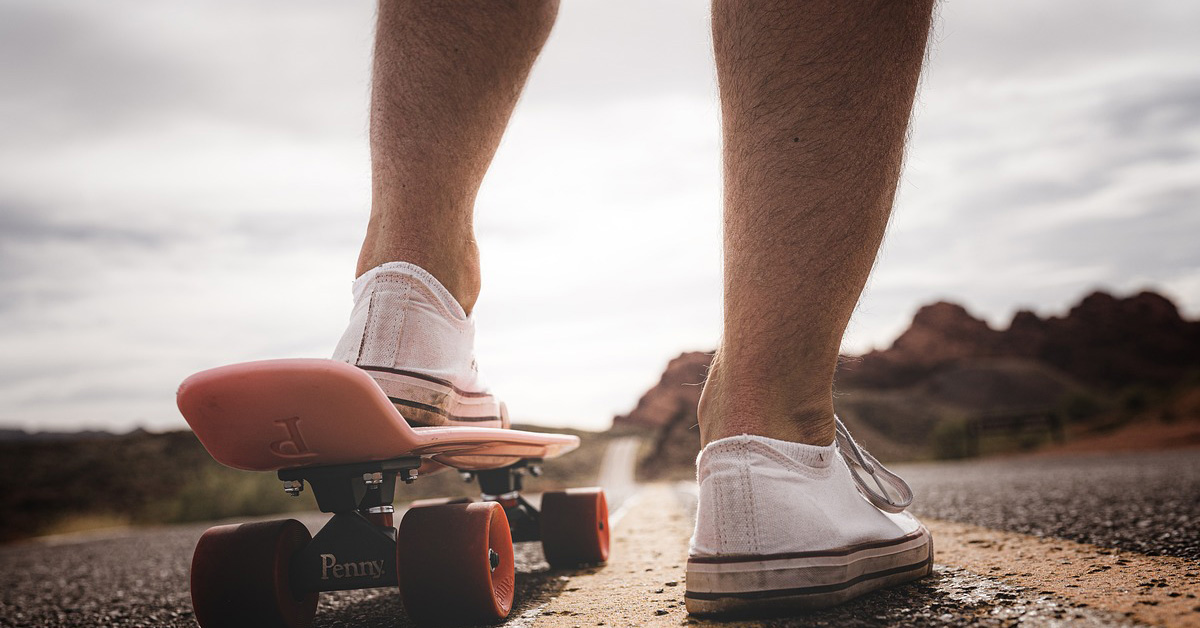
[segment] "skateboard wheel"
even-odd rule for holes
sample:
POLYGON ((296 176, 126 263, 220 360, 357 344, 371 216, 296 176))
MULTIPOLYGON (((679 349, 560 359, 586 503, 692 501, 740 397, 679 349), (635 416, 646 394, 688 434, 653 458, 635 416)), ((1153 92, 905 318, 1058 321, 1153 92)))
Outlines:
POLYGON ((409 617, 419 625, 443 625, 496 622, 505 618, 511 610, 514 592, 514 557, 510 531, 504 509, 494 501, 477 503, 432 505, 408 510, 401 523, 396 541, 400 592, 409 617))
POLYGON ((306 526, 295 520, 275 521, 213 527, 204 533, 196 546, 191 567, 191 593, 196 620, 202 628, 233 627, 253 627, 306 628, 311 625, 316 611, 318 593, 297 594, 291 587, 289 568, 292 556, 312 539, 306 526))
POLYGON ((608 559, 610 536, 607 503, 603 490, 597 487, 589 487, 543 493, 540 520, 542 544, 547 562, 554 568, 569 568, 585 564, 602 563, 608 559))

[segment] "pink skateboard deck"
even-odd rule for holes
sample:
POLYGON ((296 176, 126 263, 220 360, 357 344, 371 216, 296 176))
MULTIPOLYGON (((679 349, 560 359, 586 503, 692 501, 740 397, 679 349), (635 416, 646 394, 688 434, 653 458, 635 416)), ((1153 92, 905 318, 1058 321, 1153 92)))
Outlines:
POLYGON ((206 370, 185 379, 176 396, 179 409, 203 445, 218 462, 237 469, 260 471, 382 460, 410 456, 469 471, 504 467, 529 458, 553 458, 575 449, 580 444, 576 436, 538 433, 508 429, 461 426, 411 427, 371 377, 359 368, 339 361, 319 359, 284 359, 242 363, 206 370))

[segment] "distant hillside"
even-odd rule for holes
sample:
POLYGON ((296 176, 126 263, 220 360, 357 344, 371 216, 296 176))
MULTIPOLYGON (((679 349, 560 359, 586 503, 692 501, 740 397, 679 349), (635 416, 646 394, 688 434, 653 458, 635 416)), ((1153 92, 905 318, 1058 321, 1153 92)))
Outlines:
POLYGON ((660 427, 666 424, 695 418, 696 409, 712 356, 712 352, 690 352, 671 359, 659 382, 640 398, 634 410, 628 414, 615 417, 613 427, 660 427))
MULTIPOLYGON (((987 437, 982 452, 1026 448, 1040 444, 1048 435, 1071 436, 1111 428, 1139 416, 1156 416, 1154 408, 1182 407, 1177 399, 1200 385, 1200 321, 1184 320, 1171 300, 1149 291, 1122 299, 1099 291, 1086 297, 1065 316, 1041 318, 1029 311, 1018 311, 1008 329, 995 330, 959 305, 941 302, 920 308, 909 327, 888 349, 857 357, 844 357, 837 373, 836 411, 879 458, 894 460, 957 456, 971 450, 964 438, 980 439, 967 431, 979 425, 1032 423, 1035 430, 987 437)), ((614 418, 614 427, 656 430, 655 447, 643 470, 651 475, 687 473, 698 449, 696 406, 712 353, 692 352, 671 360, 659 383, 644 394, 631 413, 614 418)), ((1177 412, 1164 410, 1161 414, 1178 420, 1177 412)))
POLYGON ((74 432, 41 431, 31 432, 21 429, 0 429, 0 443, 15 442, 41 442, 71 440, 114 438, 118 436, 108 431, 97 431, 93 430, 74 432))
POLYGON ((839 384, 848 387, 893 388, 915 384, 951 365, 986 359, 1016 358, 1044 364, 1084 384, 1097 387, 1118 387, 1135 383, 1170 386, 1200 365, 1200 321, 1185 321, 1172 301, 1152 291, 1121 299, 1100 291, 1087 296, 1064 317, 1040 318, 1030 311, 1018 311, 1007 330, 992 330, 984 321, 974 318, 960 305, 942 302, 920 308, 909 327, 889 349, 869 353, 856 360, 848 361, 839 372, 839 384))
MULTIPOLYGON (((285 496, 274 473, 236 471, 214 462, 191 431, 152 433, 138 430, 121 436, 104 433, 55 433, 0 440, 0 543, 36 536, 103 527, 213 520, 231 517, 256 516, 300 510, 316 510, 310 489, 297 498, 285 496)), ((526 487, 531 492, 594 484, 611 433, 600 434, 570 430, 552 430, 579 435, 582 446, 567 456, 547 462, 542 477, 527 478, 526 487)), ((421 477, 412 485, 400 485, 395 493, 398 506, 414 499, 443 496, 479 496, 478 484, 465 484, 456 473, 442 472, 421 477)), ((524 429, 550 431, 540 427, 520 426, 524 429)))

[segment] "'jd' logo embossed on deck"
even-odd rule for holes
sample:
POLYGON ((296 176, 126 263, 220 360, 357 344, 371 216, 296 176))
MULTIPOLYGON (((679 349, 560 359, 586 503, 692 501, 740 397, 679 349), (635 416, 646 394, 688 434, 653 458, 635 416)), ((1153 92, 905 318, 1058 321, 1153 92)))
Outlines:
POLYGON ((287 431, 289 438, 270 443, 269 448, 275 455, 286 458, 299 458, 317 456, 316 452, 311 451, 306 444, 299 428, 299 417, 286 418, 273 421, 287 431))

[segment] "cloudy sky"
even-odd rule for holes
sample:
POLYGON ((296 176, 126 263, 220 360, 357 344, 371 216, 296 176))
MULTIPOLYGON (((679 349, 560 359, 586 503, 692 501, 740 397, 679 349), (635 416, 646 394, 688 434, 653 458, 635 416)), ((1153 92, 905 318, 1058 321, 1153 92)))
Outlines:
MULTIPOLYGON (((172 400, 177 383, 194 370, 244 359, 329 355, 348 316, 355 258, 369 208, 366 107, 374 6, 369 2, 222 0, 168 3, 0 0, 0 426, 36 429, 183 427, 172 400)), ((941 5, 891 233, 844 345, 850 353, 888 345, 922 303, 949 298, 1002 327, 1018 307, 1059 314, 1092 289, 1163 291, 1193 317, 1200 315, 1200 57, 1200 3, 1159 0, 1135 3, 1091 0, 983 2, 948 0, 941 5)), ((632 406, 674 354, 716 346, 719 329, 719 137, 706 3, 699 0, 566 0, 478 201, 485 288, 478 307, 480 364, 520 421, 599 428, 632 406)))

